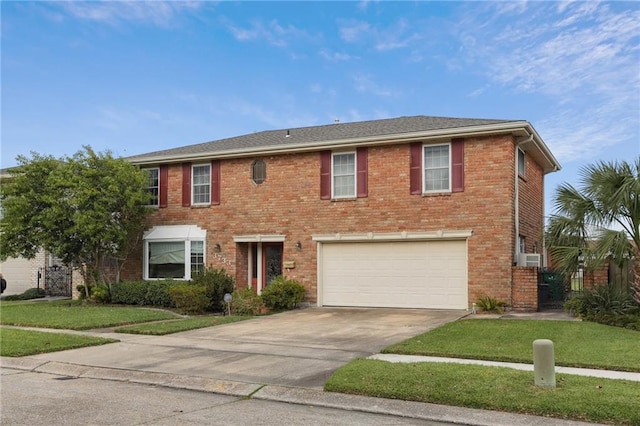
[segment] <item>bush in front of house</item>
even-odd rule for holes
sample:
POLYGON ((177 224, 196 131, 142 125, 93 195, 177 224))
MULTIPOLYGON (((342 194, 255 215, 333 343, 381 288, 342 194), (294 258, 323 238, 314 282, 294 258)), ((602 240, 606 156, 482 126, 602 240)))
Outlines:
POLYGON ((117 304, 136 305, 142 305, 166 307, 176 307, 168 291, 173 286, 185 284, 184 282, 171 280, 160 280, 158 281, 126 281, 111 285, 111 303, 117 304))
POLYGON ((175 305, 168 291, 173 287, 184 284, 184 282, 172 280, 162 280, 160 281, 150 282, 150 285, 148 285, 145 297, 146 305, 173 308, 175 305))
POLYGON ((257 315, 261 312, 264 305, 260 296, 255 293, 253 289, 249 288, 242 288, 244 289, 235 290, 232 294, 231 309, 232 315, 249 316, 253 316, 257 315))
POLYGON ((116 304, 137 305, 145 305, 148 286, 155 284, 155 282, 135 281, 127 281, 112 285, 111 298, 112 303, 116 304))
POLYGON ((614 287, 606 285, 600 285, 591 289, 586 289, 580 294, 574 296, 564 304, 565 311, 586 320, 619 327, 627 328, 640 331, 640 305, 638 305, 630 294, 614 287))
POLYGON ((196 286, 188 284, 183 284, 171 287, 168 291, 169 294, 180 313, 189 315, 205 313, 211 302, 207 296, 207 288, 203 286, 196 286))
POLYGON ((479 298, 476 302, 477 307, 481 309, 482 311, 486 312, 490 312, 500 314, 504 313, 504 309, 509 305, 505 302, 490 296, 485 295, 485 296, 479 298))
POLYGON ((297 281, 289 279, 283 276, 278 276, 268 283, 267 287, 262 292, 261 296, 265 306, 274 311, 279 311, 295 309, 304 298, 305 292, 304 286, 297 281))
POLYGON ((205 288, 205 293, 210 302, 208 309, 214 312, 224 312, 225 306, 223 298, 226 293, 233 294, 234 286, 234 279, 223 269, 205 268, 193 277, 191 284, 197 286, 201 286, 205 288))
POLYGON ((110 302, 111 298, 109 288, 105 285, 98 285, 93 287, 91 293, 91 299, 98 303, 106 304, 110 302))
POLYGON ((12 301, 29 300, 38 298, 42 298, 46 296, 45 290, 38 288, 31 288, 20 294, 3 296, 3 300, 12 301))

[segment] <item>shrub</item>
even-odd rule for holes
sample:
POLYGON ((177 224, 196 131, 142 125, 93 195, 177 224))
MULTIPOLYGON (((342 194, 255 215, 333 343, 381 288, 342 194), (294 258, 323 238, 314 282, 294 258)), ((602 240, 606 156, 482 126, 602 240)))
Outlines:
MULTIPOLYGON (((75 287, 78 293, 79 300, 82 300, 86 298, 85 287, 84 283, 75 287)), ((89 285, 88 287, 89 293, 89 297, 91 297, 93 289, 93 286, 89 285)))
POLYGON ((168 291, 179 312, 183 314, 200 314, 204 312, 210 304, 210 302, 206 294, 206 288, 202 286, 197 286, 186 284, 182 284, 171 287, 168 291))
POLYGON ((565 310, 581 317, 586 317, 598 314, 605 314, 622 315, 631 313, 638 309, 638 306, 630 295, 612 286, 605 285, 601 285, 585 291, 569 300, 565 305, 565 310))
POLYGON ((111 293, 111 301, 116 304, 137 305, 145 305, 147 289, 149 285, 155 283, 142 281, 127 281, 112 286, 111 293))
POLYGON ((46 296, 44 289, 36 288, 31 288, 20 294, 14 295, 9 295, 4 297, 4 300, 11 301, 27 300, 39 298, 42 298, 46 296))
POLYGON ((169 293, 169 289, 175 286, 184 284, 183 282, 171 280, 158 281, 148 282, 145 298, 145 304, 153 306, 167 307, 171 308, 176 306, 175 305, 169 293))
POLYGON ((488 312, 503 313, 504 309, 508 305, 506 302, 497 300, 498 299, 488 296, 483 296, 477 300, 476 304, 478 308, 480 308, 484 311, 488 312))
POLYGON ((109 288, 105 285, 99 285, 94 287, 93 288, 91 294, 91 299, 97 302, 97 303, 101 303, 105 304, 110 302, 111 297, 110 296, 109 288))
POLYGON ((192 280, 193 285, 205 287, 206 291, 205 293, 210 302, 208 308, 210 310, 216 312, 220 312, 224 311, 225 307, 223 299, 225 293, 232 293, 234 289, 234 279, 223 269, 206 268, 195 275, 192 280))
POLYGON ((266 307, 272 310, 277 311, 295 309, 298 305, 304 299, 305 291, 304 287, 297 281, 288 279, 283 276, 278 276, 268 283, 267 287, 262 292, 262 299, 266 307))
POLYGON ((242 315, 253 316, 259 314, 263 306, 264 306, 261 297, 256 294, 253 289, 247 288, 243 288, 245 289, 235 290, 232 295, 231 310, 233 315, 242 315))

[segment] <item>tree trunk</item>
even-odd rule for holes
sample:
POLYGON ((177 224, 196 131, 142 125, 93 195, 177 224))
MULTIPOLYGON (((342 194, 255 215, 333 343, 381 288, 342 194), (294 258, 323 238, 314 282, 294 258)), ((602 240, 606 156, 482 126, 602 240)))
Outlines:
POLYGON ((632 266, 633 271, 632 294, 634 299, 640 306, 640 250, 636 250, 635 257, 633 260, 633 268, 632 266))

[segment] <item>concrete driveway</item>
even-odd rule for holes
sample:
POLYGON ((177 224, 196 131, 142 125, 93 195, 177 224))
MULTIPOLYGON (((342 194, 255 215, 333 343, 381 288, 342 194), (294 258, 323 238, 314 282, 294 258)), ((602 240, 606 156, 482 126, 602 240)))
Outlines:
POLYGON ((368 356, 379 352, 382 348, 465 316, 465 311, 398 309, 333 308, 307 308, 225 325, 163 336, 143 336, 106 333, 111 337, 121 339, 120 343, 41 355, 32 357, 40 360, 137 371, 163 373, 247 383, 316 388, 321 388, 333 371, 355 358, 368 356))

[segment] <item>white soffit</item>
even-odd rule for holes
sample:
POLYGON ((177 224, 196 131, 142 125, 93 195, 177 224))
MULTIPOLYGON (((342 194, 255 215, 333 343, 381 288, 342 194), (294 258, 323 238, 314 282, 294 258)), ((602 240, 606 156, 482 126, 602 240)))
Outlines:
POLYGON ((342 233, 330 234, 312 235, 312 240, 319 242, 341 242, 339 241, 352 242, 381 241, 415 241, 438 240, 446 240, 465 239, 471 237, 474 233, 470 230, 437 230, 439 231, 421 232, 412 232, 384 233, 376 233, 340 234, 342 233))
POLYGON ((156 226, 145 232, 144 237, 145 240, 183 240, 206 239, 206 231, 195 225, 169 225, 167 226, 156 226))
POLYGON ((247 243, 252 242, 250 243, 265 242, 285 242, 285 236, 277 234, 256 234, 254 235, 245 235, 233 236, 234 242, 239 243, 247 243))

